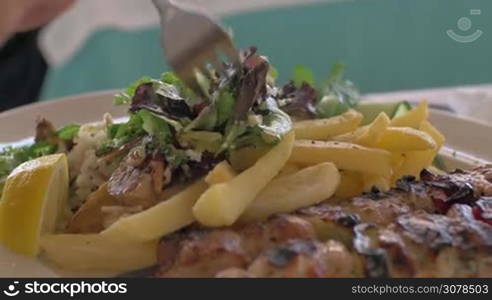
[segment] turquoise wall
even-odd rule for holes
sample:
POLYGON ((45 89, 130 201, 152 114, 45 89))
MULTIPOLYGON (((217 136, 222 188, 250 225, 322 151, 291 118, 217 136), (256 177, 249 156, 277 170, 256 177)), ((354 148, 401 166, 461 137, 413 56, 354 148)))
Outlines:
MULTIPOLYGON (((489 57, 492 47, 492 0, 360 0, 337 3, 324 3, 262 11, 227 17, 223 20, 234 30, 236 43, 242 47, 252 45, 258 46, 261 52, 267 55, 280 72, 282 81, 287 80, 294 66, 300 63, 312 69, 318 78, 325 76, 332 63, 344 62, 348 69, 348 75, 364 93, 443 86, 484 83, 492 83, 492 61, 489 57), (446 35, 448 28, 466 35, 479 29, 485 33, 474 43, 458 43, 446 35), (473 23, 472 28, 465 32, 457 28, 457 20, 461 17, 468 17, 473 23), (470 9, 481 9, 482 15, 470 16, 470 9)), ((108 29, 94 34, 70 62, 64 66, 50 71, 44 91, 44 99, 90 91, 125 87, 130 82, 143 75, 157 76, 167 68, 163 61, 158 42, 158 30, 156 28, 135 32, 120 32, 108 29)))

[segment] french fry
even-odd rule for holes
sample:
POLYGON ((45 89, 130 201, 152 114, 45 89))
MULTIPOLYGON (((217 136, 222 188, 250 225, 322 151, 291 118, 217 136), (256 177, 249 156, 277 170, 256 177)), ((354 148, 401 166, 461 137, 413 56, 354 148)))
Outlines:
POLYGON ((389 125, 391 121, 385 112, 381 112, 376 118, 373 122, 367 125, 357 128, 355 131, 334 137, 331 139, 333 140, 352 143, 357 144, 363 146, 372 147, 377 142, 384 131, 389 125))
POLYGON ((354 140, 354 143, 364 146, 370 147, 374 147, 388 127, 391 121, 385 112, 381 112, 371 124, 367 125, 367 129, 359 136, 354 140))
POLYGON ((260 158, 266 154, 271 149, 266 147, 262 148, 244 147, 231 152, 229 160, 232 167, 235 171, 240 172, 245 170, 249 168, 255 164, 258 160, 260 158))
POLYGON ((355 143, 356 140, 361 136, 365 134, 368 129, 368 124, 364 126, 360 127, 353 131, 341 135, 335 136, 329 139, 329 140, 342 142, 349 143, 355 143))
POLYGON ((332 137, 356 130, 363 118, 362 114, 354 110, 349 110, 341 115, 330 118, 310 120, 296 122, 294 125, 295 134, 297 139, 302 139, 325 140, 332 137))
POLYGON ((332 162, 341 170, 348 170, 385 176, 391 176, 391 153, 384 150, 370 148, 348 143, 331 141, 296 140, 289 162, 304 165, 315 165, 324 162, 332 162))
POLYGON ((431 136, 434 141, 435 145, 433 149, 422 151, 416 151, 405 153, 404 152, 405 158, 401 166, 397 168, 393 177, 393 182, 404 176, 407 175, 413 176, 419 179, 421 170, 431 165, 440 148, 441 148, 445 141, 444 136, 431 124, 427 121, 423 121, 420 126, 420 130, 431 136))
POLYGON ((398 152, 393 152, 392 155, 391 162, 393 170, 398 170, 403 164, 407 155, 406 153, 398 152))
POLYGON ((299 166, 294 164, 288 163, 280 170, 280 171, 277 177, 275 178, 279 178, 285 176, 291 175, 301 170, 302 168, 299 166))
POLYGON ((154 240, 180 229, 194 222, 195 220, 192 213, 192 208, 196 201, 206 190, 209 186, 202 180, 196 182, 174 196, 142 212, 126 217, 121 218, 101 233, 105 237, 116 239, 142 242, 154 240))
POLYGON ((427 121, 422 122, 421 127, 420 125, 420 130, 430 135, 434 140, 436 144, 438 150, 443 146, 445 142, 445 138, 443 134, 433 126, 430 122, 426 120, 427 121))
POLYGON ((430 135, 422 131, 408 127, 388 127, 382 134, 379 140, 375 146, 378 148, 387 150, 393 152, 423 151, 424 150, 434 149, 436 147, 436 143, 430 135))
POLYGON ((50 235, 42 236, 40 242, 43 257, 57 266, 63 269, 71 271, 94 271, 117 272, 125 272, 140 269, 156 264, 157 240, 144 243, 135 243, 124 241, 111 239, 99 234, 54 234, 50 235))
POLYGON ((416 177, 418 180, 420 177, 420 172, 425 168, 431 164, 435 156, 435 152, 431 148, 431 150, 409 152, 405 153, 405 158, 400 168, 396 170, 393 176, 393 182, 407 175, 416 177))
POLYGON ((419 105, 408 112, 402 115, 395 118, 391 120, 391 126, 398 127, 411 127, 415 129, 418 129, 423 121, 428 119, 429 114, 428 107, 428 102, 424 100, 419 105))
POLYGON ((349 171, 343 170, 345 171, 340 171, 340 183, 335 194, 336 197, 344 199, 351 198, 355 196, 360 195, 363 191, 363 186, 362 175, 357 172, 349 171))
POLYGON ((283 140, 257 161, 253 166, 241 173, 231 180, 227 182, 213 185, 201 196, 193 207, 193 213, 196 219, 201 223, 207 226, 227 226, 233 224, 253 201, 264 187, 276 176, 287 161, 291 153, 295 137, 293 131, 285 136, 283 140))
POLYGON ((338 171, 334 164, 330 163, 324 163, 303 169, 293 174, 272 180, 261 192, 240 218, 240 222, 250 222, 265 219, 270 216, 277 213, 288 213, 296 210, 300 208, 316 204, 331 197, 338 187, 340 180, 340 176, 338 171))
POLYGON ((222 161, 222 162, 215 166, 213 170, 209 172, 205 178, 205 182, 206 182, 210 185, 226 182, 230 180, 236 176, 236 172, 235 172, 227 161, 222 161))

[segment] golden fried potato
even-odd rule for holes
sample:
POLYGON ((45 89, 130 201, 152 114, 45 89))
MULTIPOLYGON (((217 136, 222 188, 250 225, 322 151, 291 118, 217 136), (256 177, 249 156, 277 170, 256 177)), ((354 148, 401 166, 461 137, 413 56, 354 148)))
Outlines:
POLYGON ((258 160, 260 158, 266 154, 272 148, 264 147, 260 148, 250 147, 245 147, 232 151, 229 158, 229 161, 233 169, 237 172, 241 172, 249 168, 255 164, 258 160))
POLYGON ((203 180, 199 180, 182 191, 168 199, 142 212, 126 217, 121 218, 101 233, 104 236, 120 240, 145 242, 158 239, 165 235, 173 232, 193 223, 195 220, 192 213, 192 208, 196 201, 209 186, 203 180))
POLYGON ((428 107, 428 102, 424 100, 419 105, 408 112, 402 115, 395 118, 391 120, 391 126, 398 127, 411 127, 415 129, 418 129, 423 121, 428 119, 429 114, 428 107))
POLYGON ((222 161, 222 162, 216 165, 213 170, 209 172, 205 178, 205 182, 211 185, 226 182, 230 180, 236 176, 237 175, 230 165, 227 161, 222 161))
POLYGON ((301 170, 302 168, 303 167, 294 164, 288 163, 280 170, 280 171, 277 177, 275 178, 279 178, 285 176, 291 175, 301 170))
POLYGON ((422 131, 418 130, 408 127, 388 127, 382 134, 379 140, 375 146, 378 148, 387 150, 393 152, 423 151, 424 150, 434 149, 436 147, 436 143, 430 135, 422 131))
POLYGON ((353 143, 363 146, 372 147, 376 144, 383 133, 389 125, 391 121, 385 112, 381 112, 371 124, 357 128, 355 131, 334 137, 331 139, 338 141, 353 143))
POLYGON ((106 216, 103 211, 103 206, 109 206, 120 205, 117 199, 108 193, 107 183, 103 183, 95 192, 91 193, 87 199, 68 222, 66 230, 69 233, 97 233, 103 230, 106 216))
POLYGON ((340 183, 335 193, 336 197, 344 199, 351 198, 360 195, 363 191, 363 185, 362 174, 358 172, 343 170, 345 171, 340 171, 340 183))
POLYGON ((338 116, 324 119, 319 119, 300 121, 295 123, 294 126, 295 134, 297 139, 302 139, 325 140, 331 137, 343 134, 357 129, 363 117, 362 114, 354 110, 348 110, 348 111, 338 116))
POLYGON ((372 123, 366 126, 367 129, 359 136, 354 140, 354 143, 364 146, 370 147, 374 147, 379 141, 381 137, 385 131, 388 127, 391 121, 385 112, 381 112, 372 123))
POLYGON ((325 162, 332 162, 341 170, 349 170, 364 173, 376 174, 386 176, 391 176, 391 153, 384 150, 370 148, 348 143, 331 141, 296 140, 289 162, 304 165, 313 165, 325 162))
POLYGON ((395 168, 395 173, 393 176, 393 182, 406 175, 413 176, 420 179, 420 172, 425 168, 429 167, 438 153, 445 141, 444 136, 433 126, 429 122, 425 120, 420 126, 420 130, 430 136, 431 136, 436 146, 431 149, 423 151, 417 151, 407 152, 403 154, 405 157, 402 164, 399 168, 395 168))
POLYGON ((445 138, 443 134, 430 123, 430 122, 426 120, 425 119, 420 126, 420 130, 430 135, 434 140, 436 144, 438 150, 443 146, 445 142, 445 138))
POLYGON ((157 246, 158 242, 157 240, 144 243, 135 243, 124 241, 111 239, 99 234, 54 234, 50 235, 42 236, 40 242, 43 257, 57 266, 63 269, 73 271, 94 271, 117 272, 125 272, 140 269, 154 265, 156 261, 157 246))
POLYGON ((193 207, 193 213, 196 219, 201 223, 207 226, 227 226, 233 224, 253 201, 264 187, 276 176, 287 161, 291 153, 295 137, 293 131, 285 136, 283 140, 262 157, 250 168, 241 173, 231 180, 227 182, 213 185, 201 196, 193 207))
POLYGON ((417 177, 415 178, 420 178, 420 173, 423 169, 432 164, 434 157, 435 157, 434 150, 427 150, 423 151, 417 151, 409 152, 405 153, 406 156, 404 161, 400 168, 395 170, 393 177, 393 182, 407 175, 417 177))
POLYGON ((250 222, 265 219, 274 214, 279 213, 287 213, 292 212, 300 208, 316 204, 328 199, 334 194, 340 182, 340 175, 335 165, 331 163, 324 163, 303 169, 297 172, 271 181, 261 192, 240 218, 241 222, 250 222))

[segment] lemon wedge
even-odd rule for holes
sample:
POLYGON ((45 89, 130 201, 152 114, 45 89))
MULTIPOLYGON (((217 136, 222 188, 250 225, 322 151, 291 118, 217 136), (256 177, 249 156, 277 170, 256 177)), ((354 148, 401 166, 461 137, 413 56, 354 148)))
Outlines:
POLYGON ((0 203, 0 243, 14 252, 30 256, 36 256, 39 251, 39 240, 41 235, 50 233, 54 231, 67 207, 68 187, 69 179, 67 158, 65 154, 55 154, 38 158, 24 163, 15 168, 7 178, 0 203))

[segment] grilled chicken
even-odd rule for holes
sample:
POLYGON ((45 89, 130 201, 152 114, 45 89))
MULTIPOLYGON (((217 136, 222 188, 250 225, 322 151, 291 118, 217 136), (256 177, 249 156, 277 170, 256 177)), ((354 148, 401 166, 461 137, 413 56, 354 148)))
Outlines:
POLYGON ((161 242, 158 251, 158 261, 161 266, 157 276, 164 277, 209 277, 214 276, 219 272, 231 268, 245 268, 266 248, 294 239, 315 239, 316 235, 310 223, 296 216, 283 215, 274 217, 266 222, 261 222, 227 228, 210 230, 199 228, 191 228, 166 237, 161 242))
POLYGON ((112 174, 108 181, 99 187, 98 190, 94 191, 76 212, 67 225, 67 232, 76 233, 97 233, 103 230, 122 217, 139 212, 153 206, 159 202, 164 200, 171 196, 179 189, 178 185, 169 186, 171 174, 167 170, 162 156, 154 155, 149 158, 144 157, 138 147, 130 151, 119 166, 112 174))
POLYGON ((352 276, 356 258, 349 253, 342 243, 332 240, 323 243, 315 240, 302 240, 294 239, 265 250, 253 261, 247 269, 232 268, 219 272, 215 277, 280 277, 284 278, 289 277, 348 277, 352 276))
POLYGON ((492 227, 473 218, 471 207, 459 204, 452 207, 448 216, 442 215, 430 214, 423 211, 417 211, 398 217, 396 221, 385 228, 380 228, 367 224, 357 225, 354 229, 355 233, 354 244, 358 253, 364 256, 366 263, 366 273, 371 276, 376 277, 484 277, 492 275, 492 227))
POLYGON ((395 188, 385 193, 375 190, 347 201, 337 201, 332 199, 328 202, 302 209, 292 214, 274 216, 265 221, 216 229, 205 229, 197 226, 183 230, 163 239, 158 249, 159 269, 155 276, 164 277, 319 277, 492 277, 492 172, 490 168, 483 167, 469 172, 461 171, 439 176, 423 171, 420 182, 410 177, 401 179, 395 188))

